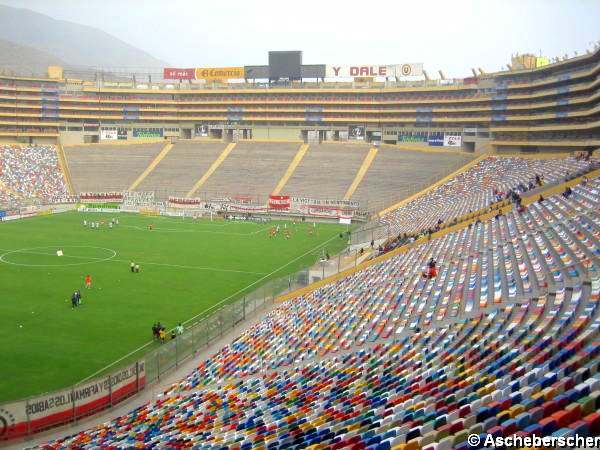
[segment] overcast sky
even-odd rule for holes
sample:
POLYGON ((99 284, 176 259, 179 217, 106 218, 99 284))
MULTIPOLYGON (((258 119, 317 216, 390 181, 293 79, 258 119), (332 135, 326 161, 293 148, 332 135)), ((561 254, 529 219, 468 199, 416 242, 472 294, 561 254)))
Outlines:
POLYGON ((426 70, 437 77, 437 70, 442 69, 448 77, 470 76, 470 67, 480 67, 487 72, 499 70, 510 61, 511 54, 529 52, 551 57, 577 52, 582 53, 600 39, 600 0, 416 0, 368 1, 306 0, 300 1, 242 0, 0 0, 2 4, 30 9, 53 17, 99 28, 145 51, 175 67, 209 67, 266 64, 268 50, 302 50, 304 64, 384 64, 423 62, 426 70))

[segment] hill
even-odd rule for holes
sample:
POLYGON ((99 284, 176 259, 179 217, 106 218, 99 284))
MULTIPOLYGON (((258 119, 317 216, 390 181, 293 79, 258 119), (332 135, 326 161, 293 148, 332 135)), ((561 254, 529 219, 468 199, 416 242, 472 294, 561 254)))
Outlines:
POLYGON ((67 64, 58 57, 31 47, 0 39, 0 74, 11 75, 18 75, 45 76, 47 71, 47 66, 54 65, 64 66, 67 64))
MULTIPOLYGON (((27 46, 65 62, 65 65, 103 67, 117 67, 162 68, 167 64, 155 58, 146 52, 128 44, 113 36, 99 29, 53 18, 30 10, 0 5, 0 39, 8 41, 23 46, 27 46)), ((26 56, 31 54, 26 52, 26 56)))

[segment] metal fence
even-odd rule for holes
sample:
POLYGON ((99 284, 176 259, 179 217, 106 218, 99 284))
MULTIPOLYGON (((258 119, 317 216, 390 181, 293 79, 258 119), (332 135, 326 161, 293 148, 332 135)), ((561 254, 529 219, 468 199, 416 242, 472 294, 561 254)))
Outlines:
MULTIPOLYGON (((360 261, 358 251, 345 250, 338 255, 327 255, 326 246, 338 236, 334 236, 312 252, 312 256, 319 258, 318 262, 287 275, 271 278, 258 287, 251 286, 224 299, 218 304, 183 323, 184 332, 171 338, 172 330, 168 330, 166 342, 150 341, 141 348, 121 358, 100 371, 72 386, 56 391, 38 395, 0 405, 0 422, 6 412, 8 418, 6 427, 0 427, 0 441, 34 434, 58 426, 77 421, 111 407, 156 382, 192 357, 223 338, 227 333, 239 327, 253 318, 258 318, 273 306, 277 297, 354 266, 360 261), (49 409, 36 409, 36 405, 48 405, 49 401, 54 405, 49 409)), ((347 237, 351 243, 358 239, 351 234, 347 237)))

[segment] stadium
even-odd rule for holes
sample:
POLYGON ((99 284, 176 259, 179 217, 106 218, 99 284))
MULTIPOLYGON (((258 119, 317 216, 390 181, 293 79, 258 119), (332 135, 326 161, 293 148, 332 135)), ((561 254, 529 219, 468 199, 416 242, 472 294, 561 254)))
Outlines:
POLYGON ((306 64, 304 51, 267 51, 268 64, 239 60, 222 67, 157 67, 143 70, 53 63, 41 69, 8 64, 0 68, 0 256, 2 372, 0 379, 0 448, 125 448, 450 450, 492 447, 598 447, 600 443, 600 167, 600 47, 598 43, 583 54, 557 57, 514 53, 504 69, 487 73, 479 67, 461 79, 431 74, 427 62, 337 63, 306 64))

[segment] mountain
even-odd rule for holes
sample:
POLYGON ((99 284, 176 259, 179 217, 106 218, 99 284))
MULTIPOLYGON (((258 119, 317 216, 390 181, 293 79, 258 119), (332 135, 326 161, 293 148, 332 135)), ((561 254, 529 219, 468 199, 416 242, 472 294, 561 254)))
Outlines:
POLYGON ((146 52, 128 44, 113 36, 99 29, 53 18, 30 10, 0 5, 0 39, 31 48, 55 58, 59 61, 65 61, 64 65, 72 66, 150 68, 161 68, 169 65, 155 58, 146 52))
POLYGON ((27 46, 16 44, 15 43, 0 39, 0 75, 10 75, 33 76, 38 77, 47 75, 47 67, 52 65, 65 66, 65 62, 54 56, 27 46))

